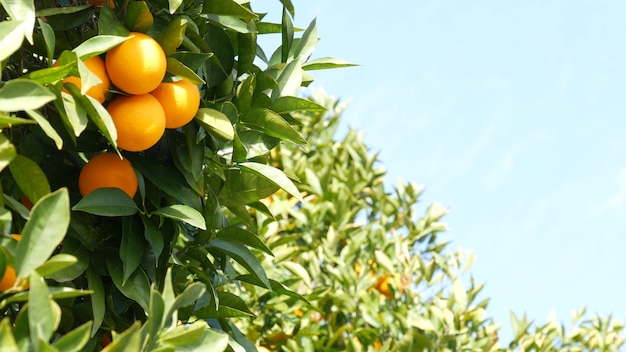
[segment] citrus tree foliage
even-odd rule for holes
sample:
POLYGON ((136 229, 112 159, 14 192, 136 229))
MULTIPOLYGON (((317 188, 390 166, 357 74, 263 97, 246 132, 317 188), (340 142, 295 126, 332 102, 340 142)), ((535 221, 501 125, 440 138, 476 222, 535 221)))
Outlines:
POLYGON ((297 90, 313 81, 307 71, 350 65, 334 58, 309 59, 318 40, 315 21, 299 30, 291 23, 295 12, 290 0, 282 0, 282 23, 270 23, 254 12, 247 1, 221 0, 117 1, 66 1, 0 0, 0 58, 2 77, 0 84, 0 162, 2 196, 0 200, 0 277, 15 278, 0 295, 0 345, 3 351, 51 351, 108 350, 115 351, 238 350, 255 348, 236 327, 230 318, 249 315, 255 307, 229 290, 230 285, 252 284, 287 295, 295 295, 270 278, 259 262, 274 255, 257 235, 251 211, 270 214, 261 200, 280 189, 299 200, 303 199, 290 177, 267 162, 270 151, 283 142, 307 148, 306 139, 293 127, 300 122, 290 113, 296 110, 319 109, 319 105, 297 97, 297 90), (146 151, 132 153, 117 147, 117 130, 105 106, 122 92, 112 88, 103 104, 84 93, 100 81, 82 62, 94 56, 106 57, 107 51, 126 41, 129 31, 145 33, 156 39, 167 56, 167 77, 183 77, 200 86, 201 105, 193 121, 181 128, 168 130, 157 144, 146 151), (139 191, 132 199, 118 188, 102 188, 81 197, 76 183, 81 169, 91 157, 105 151, 118 153, 130 161, 138 177, 139 191), (257 44, 257 36, 278 33, 283 45, 268 54, 257 44), (62 82, 68 75, 82 78, 82 88, 62 82))
POLYGON ((447 240, 440 237, 447 226, 440 220, 448 210, 436 203, 426 208, 423 215, 416 211, 423 188, 401 181, 392 191, 385 187, 384 172, 378 165, 377 155, 370 152, 355 129, 340 139, 335 138, 343 107, 335 100, 316 93, 313 100, 328 109, 294 114, 303 125, 298 129, 311 145, 308 150, 284 144, 271 155, 276 166, 287 170, 298 178, 304 202, 282 191, 264 200, 275 219, 258 212, 256 218, 260 233, 276 257, 264 259, 263 264, 270 277, 281 282, 297 294, 279 295, 249 283, 232 288, 254 307, 253 316, 238 323, 250 339, 271 350, 296 351, 485 351, 515 350, 524 351, 616 351, 624 342, 624 325, 610 318, 595 317, 585 318, 583 309, 575 313, 571 324, 566 327, 551 319, 549 323, 540 326, 512 314, 514 341, 501 341, 498 337, 499 326, 485 313, 488 301, 480 295, 483 286, 466 274, 474 258, 470 252, 450 249, 447 240))

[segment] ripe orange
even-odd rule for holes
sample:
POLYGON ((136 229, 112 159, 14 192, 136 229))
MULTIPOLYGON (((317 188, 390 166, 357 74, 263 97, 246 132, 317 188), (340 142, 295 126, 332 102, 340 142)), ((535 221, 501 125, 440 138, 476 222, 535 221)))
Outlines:
POLYGON ((403 291, 404 287, 402 286, 401 282, 389 274, 385 274, 379 278, 373 286, 377 290, 382 294, 391 300, 394 297, 390 287, 392 285, 398 290, 403 291))
POLYGON ((31 210, 33 205, 29 198, 28 197, 24 195, 23 197, 22 195, 21 201, 22 205, 28 209, 29 210, 31 210))
POLYGON ((12 287, 13 287, 17 280, 16 272, 14 268, 10 266, 7 265, 5 268, 4 274, 0 281, 0 291, 6 291, 12 287))
POLYGON ((138 188, 138 181, 134 170, 130 162, 126 159, 121 159, 116 153, 103 153, 92 158, 83 168, 80 173, 78 182, 79 190, 82 196, 85 196, 94 190, 100 188, 119 188, 133 198, 138 188))
POLYGON ((22 236, 20 235, 22 234, 14 234, 10 235, 17 241, 20 241, 22 236))
POLYGON ((190 122, 195 116, 198 110, 200 102, 200 95, 198 87, 186 78, 175 82, 162 82, 155 90, 150 93, 161 103, 165 112, 166 122, 166 127, 171 129, 181 127, 190 122))
POLYGON ((151 37, 145 34, 136 32, 131 32, 128 40, 108 51, 105 58, 105 63, 107 71, 111 80, 116 87, 127 93, 136 95, 149 93, 157 87, 162 81, 166 72, 166 55, 158 42, 151 37))
POLYGON ((124 150, 136 152, 145 150, 151 147, 157 143, 164 133, 165 129, 166 121, 165 113, 159 101, 150 94, 142 94, 144 95, 124 96, 119 96, 112 100, 107 107, 107 110, 111 116, 117 131, 117 145, 124 150))
POLYGON ((102 347, 106 347, 107 346, 111 343, 111 339, 108 333, 105 333, 99 342, 102 347))
MULTIPOLYGON (((84 61, 84 63, 90 71, 96 75, 102 82, 88 89, 87 94, 101 103, 105 102, 105 94, 110 87, 110 81, 106 71, 105 64, 103 60, 98 55, 84 61)), ((74 76, 69 76, 63 80, 63 83, 72 83, 81 90, 82 82, 81 78, 74 76)))

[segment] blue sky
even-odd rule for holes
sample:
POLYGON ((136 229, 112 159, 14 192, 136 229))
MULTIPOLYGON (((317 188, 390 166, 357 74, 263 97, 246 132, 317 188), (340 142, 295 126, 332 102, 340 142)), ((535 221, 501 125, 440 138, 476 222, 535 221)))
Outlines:
POLYGON ((571 310, 586 305, 589 312, 626 318, 624 272, 626 257, 626 100, 623 96, 626 79, 626 30, 626 3, 618 1, 481 1, 412 1, 404 0, 386 3, 370 1, 294 0, 296 11, 295 24, 303 28, 316 16, 321 40, 313 57, 337 56, 363 66, 326 72, 314 71, 315 86, 352 103, 345 112, 345 125, 365 131, 365 142, 380 155, 391 185, 399 178, 424 185, 423 205, 436 201, 452 208, 446 220, 451 230, 447 235, 454 245, 473 250, 478 256, 471 273, 480 282, 486 282, 485 295, 492 298, 488 313, 505 326, 509 327, 509 308, 543 324, 552 309, 567 324, 571 310))

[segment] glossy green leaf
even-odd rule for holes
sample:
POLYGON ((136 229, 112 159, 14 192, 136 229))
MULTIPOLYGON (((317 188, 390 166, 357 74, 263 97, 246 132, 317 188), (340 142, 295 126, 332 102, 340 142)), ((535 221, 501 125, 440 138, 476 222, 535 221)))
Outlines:
POLYGON ((37 163, 25 156, 17 154, 9 164, 9 168, 14 179, 17 184, 31 202, 35 203, 39 201, 39 199, 51 192, 50 186, 46 176, 37 163))
POLYGON ((257 18, 258 16, 237 2, 233 0, 223 0, 221 1, 205 1, 203 7, 203 13, 209 14, 230 16, 240 18, 246 21, 249 21, 257 18))
POLYGON ((209 108, 200 108, 196 114, 195 118, 207 132, 216 138, 225 141, 231 141, 234 137, 234 129, 231 122, 225 114, 217 110, 209 108))
POLYGON ((242 122, 249 126, 270 136, 282 139, 287 139, 298 144, 306 144, 306 140, 288 123, 281 116, 269 109, 257 108, 253 108, 248 114, 243 117, 242 122))
POLYGON ((100 15, 98 19, 98 35, 109 35, 127 37, 129 33, 129 31, 124 25, 117 17, 114 11, 107 6, 100 7, 100 15))
POLYGON ((254 316, 242 299, 236 295, 229 292, 218 291, 217 293, 219 302, 219 307, 216 311, 215 306, 211 305, 200 309, 197 312, 198 317, 206 319, 207 318, 245 317, 254 316))
POLYGON ((146 216, 142 215, 142 220, 145 228, 144 235, 145 238, 151 246, 154 252, 156 257, 160 256, 163 250, 164 244, 163 237, 159 230, 153 222, 146 216))
POLYGON ((185 36, 185 31, 187 26, 188 20, 184 17, 178 16, 168 21, 167 26, 163 30, 159 31, 159 34, 155 38, 159 43, 165 52, 166 56, 172 55, 181 44, 185 36))
POLYGON ((167 72, 177 76, 185 78, 195 84, 202 84, 207 83, 192 70, 173 57, 167 57, 167 72))
MULTIPOLYGON (((33 271, 30 276, 30 288, 28 301, 29 307, 28 313, 29 329, 31 337, 43 341, 49 341, 60 322, 60 309, 56 303, 48 298, 48 289, 43 277, 33 271)), ((37 347, 41 345, 36 343, 37 347)))
MULTIPOLYGON (((271 288, 273 292, 300 300, 309 304, 311 303, 303 296, 289 289, 284 285, 278 281, 270 279, 271 288)), ((264 284, 255 277, 255 276, 247 274, 248 275, 241 275, 237 277, 237 281, 238 280, 252 284, 260 287, 264 287, 264 284)))
POLYGON ((359 66, 349 62, 342 59, 331 57, 324 57, 310 60, 302 65, 303 69, 308 71, 312 70, 329 69, 342 68, 346 67, 359 66))
POLYGON ((82 325, 70 331, 66 334, 62 336, 56 341, 54 343, 54 347, 60 351, 67 352, 78 352, 82 351, 85 346, 88 342, 90 337, 90 333, 92 328, 92 322, 88 321, 82 325))
POLYGON ((18 277, 26 277, 34 270, 45 262, 63 239, 68 229, 70 220, 69 197, 66 187, 61 189, 46 195, 39 200, 32 208, 30 218, 26 223, 21 234, 22 238, 17 245, 15 255, 15 266, 18 277))
POLYGON ((200 229, 205 230, 206 228, 206 224, 204 219, 201 213, 194 209, 186 205, 180 204, 176 204, 164 207, 163 207, 153 212, 154 215, 162 216, 187 223, 200 229))
POLYGON ((54 128, 44 116, 39 112, 35 110, 25 110, 29 117, 30 117, 37 122, 37 123, 48 137, 53 140, 57 148, 57 149, 61 150, 63 146, 63 140, 54 128))
POLYGON ((19 125, 30 124, 36 124, 36 122, 30 119, 27 119, 14 116, 4 113, 0 112, 0 128, 6 128, 19 125))
POLYGON ((278 98, 282 96, 294 96, 300 88, 302 84, 302 70, 300 62, 294 60, 287 64, 280 74, 277 79, 278 87, 272 91, 272 100, 276 100, 278 98))
POLYGON ((52 101, 56 98, 56 95, 43 86, 33 81, 26 79, 14 79, 5 83, 3 87, 0 90, 0 111, 8 112, 30 110, 35 110, 52 101))
POLYGON ((75 101, 79 103, 83 109, 87 112, 87 115, 116 150, 117 148, 117 131, 110 115, 106 109, 95 99, 90 96, 83 96, 76 86, 71 84, 63 85, 72 95, 75 101))
POLYGON ((141 255, 144 249, 144 243, 142 234, 144 231, 141 221, 135 217, 126 217, 122 219, 122 238, 119 250, 119 254, 123 264, 123 272, 122 283, 126 283, 126 281, 129 277, 138 267, 141 261, 141 255))
POLYGON ((244 163, 239 163, 238 166, 249 171, 254 173, 259 176, 264 178, 268 181, 274 184, 278 187, 283 189, 300 201, 302 201, 302 197, 300 194, 300 192, 291 180, 286 176, 284 172, 279 169, 273 167, 268 165, 259 163, 246 162, 244 163))
POLYGON ((107 258, 107 269, 115 285, 120 291, 123 294, 127 297, 135 301, 146 311, 149 309, 150 285, 148 278, 145 273, 140 267, 131 274, 127 280, 123 283, 123 264, 119 258, 107 258))
POLYGON ((8 58, 18 50, 22 44, 24 37, 23 29, 22 28, 23 24, 19 21, 2 21, 0 24, 0 47, 4 48, 0 52, 0 62, 4 61, 8 58))
POLYGON ((291 18, 293 15, 293 13, 290 14, 286 7, 283 7, 283 12, 282 16, 281 29, 282 42, 281 49, 281 62, 285 63, 288 61, 294 37, 294 29, 293 24, 291 18))
POLYGON ((86 60, 92 57, 100 55, 124 42, 130 38, 128 36, 112 35, 97 35, 86 40, 72 50, 81 60, 86 60))
POLYGON ((209 242, 209 246, 220 250, 227 254, 248 270, 250 274, 255 275, 266 287, 271 289, 271 285, 266 273, 258 259, 249 249, 239 242, 225 239, 216 239, 209 242))
POLYGON ((116 216, 126 216, 135 214, 138 210, 137 206, 133 200, 123 191, 117 188, 100 188, 91 192, 81 199, 77 204, 72 207, 72 210, 77 211, 81 211, 96 215, 113 217, 116 216))
POLYGON ((91 305, 93 317, 93 325, 91 331, 91 337, 95 336, 103 321, 106 309, 105 304, 105 293, 103 284, 100 275, 96 272, 93 267, 87 270, 87 278, 88 286, 92 292, 91 299, 91 305))
POLYGON ((133 32, 139 32, 143 33, 147 32, 154 23, 154 19, 146 2, 144 1, 133 1, 128 4, 126 17, 125 18, 125 25, 133 32))
POLYGON ((260 250, 271 256, 273 256, 272 252, 265 244, 255 233, 251 232, 239 227, 235 226, 229 226, 222 229, 216 234, 216 238, 225 240, 230 241, 236 241, 240 243, 260 250))
POLYGON ((183 0, 168 0, 169 8, 169 13, 171 14, 175 13, 182 4, 183 2, 183 0))
POLYGON ((326 108, 310 100, 297 97, 293 96, 284 96, 278 98, 272 102, 271 109, 278 114, 283 114, 292 112, 297 111, 319 111, 321 112, 326 111, 326 108))
POLYGON ((71 255, 67 254, 57 254, 52 257, 43 264, 36 268, 36 270, 41 277, 47 277, 52 274, 71 266, 78 262, 77 258, 71 255))
POLYGON ((11 323, 9 317, 4 317, 0 323, 0 344, 5 352, 20 352, 20 351, 13 335, 11 323))
POLYGON ((16 151, 15 147, 4 135, 0 135, 0 171, 9 166, 12 161, 16 155, 16 151))
POLYGON ((109 352, 135 352, 141 350, 141 329, 140 331, 141 321, 136 321, 127 329, 118 335, 107 347, 104 351, 109 352))
POLYGON ((40 18, 38 18, 37 21, 42 32, 42 34, 46 47, 47 57, 49 62, 52 62, 56 46, 56 40, 54 31, 52 27, 47 23, 40 18))

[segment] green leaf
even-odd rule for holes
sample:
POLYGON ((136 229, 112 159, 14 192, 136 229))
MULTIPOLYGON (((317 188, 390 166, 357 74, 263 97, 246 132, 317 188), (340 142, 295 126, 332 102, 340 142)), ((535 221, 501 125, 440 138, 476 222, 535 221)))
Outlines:
POLYGON ((78 259, 72 255, 66 254, 57 254, 52 257, 43 264, 37 267, 36 271, 43 277, 47 277, 52 274, 59 271, 71 266, 77 263, 78 259))
POLYGON ((144 1, 134 1, 129 3, 127 9, 127 13, 125 17, 125 23, 126 27, 130 29, 130 31, 144 33, 148 31, 153 24, 154 19, 146 2, 144 1))
POLYGON ((216 234, 216 238, 225 240, 230 241, 236 241, 248 246, 256 248, 268 254, 268 255, 275 256, 272 252, 258 236, 254 233, 246 230, 240 227, 234 226, 229 226, 222 229, 216 234))
POLYGON ((9 115, 5 113, 0 112, 0 128, 8 128, 19 125, 30 124, 36 124, 36 122, 30 119, 27 119, 9 115))
POLYGON ((169 8, 169 13, 171 14, 175 13, 180 6, 183 2, 183 0, 168 0, 169 8))
POLYGON ((185 78, 195 84, 203 84, 206 82, 192 70, 173 57, 167 57, 167 72, 177 76, 185 78))
POLYGON ((93 7, 89 4, 85 4, 87 5, 57 7, 53 7, 41 9, 36 11, 36 16, 41 17, 52 16, 64 14, 75 14, 84 10, 93 7))
POLYGON ((0 90, 0 111, 11 112, 16 111, 33 110, 38 109, 44 105, 56 99, 56 95, 43 86, 29 79, 14 79, 5 83, 3 87, 0 90))
MULTIPOLYGON (((81 275, 88 268, 90 261, 90 257, 92 253, 85 248, 78 239, 68 236, 65 238, 59 255, 63 255, 60 259, 66 256, 75 258, 74 264, 53 272, 46 275, 41 274, 41 267, 37 269, 41 275, 59 282, 67 282, 75 279, 81 275)), ((72 222, 70 222, 70 230, 71 232, 72 222)))
POLYGON ((217 318, 240 317, 249 317, 254 315, 249 309, 244 301, 240 297, 228 292, 218 291, 217 294, 219 302, 219 308, 216 310, 214 305, 209 305, 198 310, 196 314, 200 318, 217 318))
POLYGON ((154 215, 162 216, 176 220, 185 222, 200 229, 205 230, 206 228, 206 223, 202 214, 198 211, 186 205, 180 204, 176 204, 164 207, 163 207, 153 212, 154 215))
POLYGON ((188 187, 184 177, 180 173, 177 169, 164 165, 158 163, 153 160, 137 157, 133 155, 127 155, 133 166, 136 169, 161 190, 174 198, 184 204, 188 204, 196 209, 201 207, 198 195, 192 189, 188 187))
POLYGON ((96 334, 102 323, 104 318, 106 306, 105 305, 105 293, 103 284, 100 275, 96 272, 94 268, 89 268, 87 271, 87 278, 88 286, 92 292, 91 299, 91 305, 93 316, 93 324, 91 334, 92 338, 96 334))
POLYGON ((303 201, 299 191, 290 179, 281 170, 268 165, 264 164, 249 162, 239 163, 238 166, 251 172, 259 176, 264 178, 278 187, 283 189, 300 201, 303 201))
POLYGON ((146 215, 142 215, 142 220, 145 228, 144 235, 146 239, 150 244, 157 258, 161 255, 164 245, 163 236, 158 229, 146 215))
POLYGON ((77 352, 82 351, 84 346, 88 343, 90 336, 90 332, 92 328, 92 322, 88 321, 82 325, 68 332, 62 336, 54 343, 54 347, 60 351, 67 352, 77 352))
POLYGON ((258 259, 249 249, 239 242, 223 239, 215 239, 208 243, 209 246, 220 250, 228 255, 248 270, 250 274, 254 275, 263 283, 266 288, 271 289, 271 285, 266 273, 258 259))
POLYGON ((79 102, 82 108, 84 108, 88 116, 116 150, 117 150, 117 146, 116 142, 117 138, 117 131, 110 115, 106 109, 95 99, 87 95, 82 95, 79 89, 73 84, 63 85, 72 95, 75 101, 79 102))
MULTIPOLYGON (((79 297, 87 296, 93 293, 93 292, 89 290, 79 289, 75 289, 67 287, 48 287, 49 297, 55 300, 60 300, 79 297)), ((24 291, 22 292, 16 293, 8 297, 0 302, 0 309, 4 308, 9 304, 15 303, 19 303, 28 302, 30 295, 29 291, 24 291)))
POLYGON ((17 154, 9 164, 9 168, 14 179, 17 184, 24 193, 33 204, 37 202, 41 198, 51 192, 49 184, 45 174, 41 169, 38 164, 27 157, 17 154))
POLYGON ((61 92, 61 101, 63 105, 63 109, 67 117, 67 122, 71 127, 76 137, 80 136, 86 128, 88 124, 88 119, 87 114, 84 108, 80 104, 76 104, 76 102, 71 94, 65 92, 61 92))
POLYGON ((97 35, 86 40, 72 50, 81 60, 86 60, 92 57, 102 54, 124 42, 130 38, 126 36, 106 35, 97 35))
POLYGON ((68 229, 70 220, 69 197, 68 192, 66 188, 62 188, 41 198, 32 208, 30 218, 26 223, 22 232, 22 239, 18 242, 15 253, 15 266, 18 277, 25 277, 47 260, 59 244, 63 239, 68 229))
POLYGON ((42 34, 46 47, 47 57, 49 62, 52 62, 55 50, 56 44, 56 40, 54 31, 52 27, 48 23, 44 22, 41 18, 36 18, 42 32, 42 34))
POLYGON ((98 35, 110 35, 126 37, 129 35, 129 30, 121 23, 112 9, 107 6, 103 6, 100 10, 100 15, 98 19, 98 35))
POLYGON ((348 62, 342 59, 331 57, 324 57, 322 58, 318 58, 307 62, 302 65, 303 69, 308 71, 312 70, 329 69, 357 66, 359 65, 348 62))
POLYGON ((200 108, 195 117, 196 121, 198 121, 207 132, 216 138, 223 141, 229 141, 234 139, 234 129, 232 123, 225 114, 217 110, 209 108, 200 108))
POLYGON ((122 239, 119 250, 119 254, 123 264, 123 275, 122 282, 124 283, 137 268, 140 264, 144 247, 143 236, 140 235, 144 230, 141 222, 134 217, 126 217, 122 219, 122 239))
POLYGON ((221 1, 205 1, 202 12, 206 14, 221 15, 236 17, 248 21, 258 18, 257 15, 235 1, 233 0, 223 0, 221 1))
POLYGON ((191 305, 203 295, 206 291, 204 284, 197 282, 189 284, 181 294, 177 296, 172 305, 168 307, 167 315, 170 316, 176 311, 181 308, 191 305))
POLYGON ((75 211, 81 211, 96 215, 113 217, 118 216, 126 216, 135 214, 138 210, 137 206, 133 200, 123 191, 117 188, 99 188, 89 193, 71 208, 75 211))
POLYGON ((281 29, 282 40, 281 51, 281 62, 285 63, 288 61, 294 37, 294 29, 291 17, 293 14, 290 15, 286 7, 283 7, 283 12, 282 16, 281 29))
POLYGON ((61 150, 63 146, 63 141, 61 137, 48 121, 42 114, 35 110, 26 110, 26 112, 31 118, 37 122, 37 123, 48 137, 53 140, 57 148, 57 149, 61 150))
POLYGON ((5 317, 0 323, 0 346, 2 346, 2 352, 20 352, 12 331, 12 326, 9 317, 5 317))
MULTIPOLYGON (((295 292, 290 290, 281 283, 275 280, 270 279, 271 289, 273 292, 297 299, 310 304, 310 302, 303 296, 295 292)), ((245 282, 255 285, 255 286, 264 287, 263 283, 256 278, 255 276, 247 274, 248 275, 241 275, 236 277, 236 279, 245 282)))
POLYGON ((287 139, 297 144, 306 144, 306 140, 288 123, 279 115, 271 110, 262 108, 253 108, 250 112, 243 117, 242 122, 270 136, 282 139, 287 139))
POLYGON ((192 31, 187 31, 187 35, 191 38, 193 42, 199 44, 203 52, 214 53, 205 63, 203 67, 204 78, 209 88, 217 86, 230 76, 234 65, 234 59, 235 53, 231 39, 223 29, 213 25, 206 26, 206 34, 202 37, 200 37, 192 31))
POLYGON ((167 57, 168 56, 172 55, 181 44, 185 36, 185 31, 187 26, 188 20, 184 17, 178 16, 173 19, 169 20, 167 26, 159 32, 155 39, 160 44, 164 51, 167 57))
POLYGON ((310 100, 297 97, 293 96, 284 96, 278 98, 272 102, 271 109, 278 114, 284 114, 296 111, 305 111, 322 112, 326 111, 326 108, 310 100))
POLYGON ((12 20, 10 21, 4 21, 0 22, 0 46, 3 50, 0 50, 0 62, 5 61, 21 47, 24 37, 23 29, 22 28, 23 24, 19 21, 12 20))
POLYGON ((6 12, 13 21, 20 22, 22 31, 24 36, 28 41, 29 43, 33 44, 33 31, 35 23, 36 15, 34 3, 33 1, 21 1, 1 0, 0 3, 6 12))
POLYGON ((0 134, 0 171, 1 171, 12 162, 16 155, 16 149, 14 145, 2 134, 0 134))
POLYGON ((103 351, 110 352, 132 352, 141 351, 141 328, 140 330, 141 322, 137 321, 127 329, 116 337, 103 351))
POLYGON ((29 328, 31 339, 34 337, 43 341, 49 341, 60 322, 60 309, 56 303, 49 299, 47 286, 43 278, 35 272, 32 272, 30 276, 30 289, 28 301, 29 306, 28 313, 29 328))
POLYGON ((126 282, 123 282, 123 266, 119 258, 107 258, 107 268, 113 282, 123 295, 137 302, 145 311, 149 311, 150 284, 147 276, 144 271, 140 267, 132 273, 126 282))
POLYGON ((299 61, 295 60, 287 64, 280 74, 277 79, 278 87, 272 91, 272 100, 276 100, 278 98, 282 96, 292 96, 296 95, 303 82, 303 78, 301 64, 299 61))
POLYGON ((294 60, 302 64, 302 63, 306 62, 314 50, 319 40, 317 34, 316 19, 313 19, 303 34, 295 50, 294 55, 294 60))
POLYGON ((257 32, 252 32, 250 33, 238 33, 237 37, 238 47, 238 61, 237 74, 240 76, 245 73, 249 73, 254 71, 254 61, 256 57, 257 47, 257 32))

